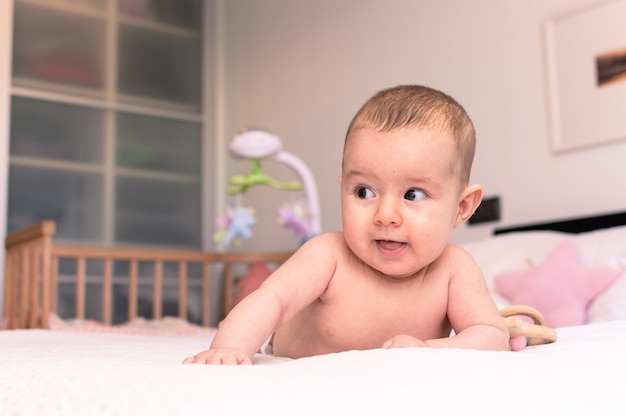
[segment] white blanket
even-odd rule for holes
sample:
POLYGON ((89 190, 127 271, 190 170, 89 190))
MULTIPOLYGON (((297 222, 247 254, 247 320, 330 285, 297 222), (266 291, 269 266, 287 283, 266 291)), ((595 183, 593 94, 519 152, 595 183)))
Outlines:
POLYGON ((626 320, 559 329, 556 344, 532 347, 519 352, 490 352, 447 349, 410 349, 355 351, 296 360, 287 360, 257 356, 258 365, 243 367, 226 366, 182 365, 182 359, 209 346, 207 336, 162 336, 80 333, 37 330, 0 331, 0 415, 95 415, 99 414, 156 415, 271 415, 329 414, 364 415, 400 412, 408 414, 476 414, 480 415, 583 414, 623 414, 626 401, 626 320))

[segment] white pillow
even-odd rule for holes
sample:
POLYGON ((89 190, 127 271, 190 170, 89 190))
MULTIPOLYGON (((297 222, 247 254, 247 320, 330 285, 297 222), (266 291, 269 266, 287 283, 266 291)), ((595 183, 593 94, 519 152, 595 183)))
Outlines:
POLYGON ((626 272, 624 272, 618 280, 605 291, 598 296, 591 304, 588 311, 588 323, 603 322, 617 320, 626 320, 626 272))
POLYGON ((567 238, 574 238, 577 244, 582 265, 586 267, 607 266, 620 268, 624 271, 621 278, 593 301, 590 305, 588 319, 588 323, 616 320, 626 320, 626 225, 577 234, 570 234, 553 231, 534 231, 509 233, 460 245, 472 255, 483 271, 488 287, 497 305, 501 308, 509 305, 509 301, 498 292, 494 284, 494 277, 498 274, 530 267, 543 261, 556 245, 567 238))
POLYGON ((577 241, 583 265, 590 267, 597 266, 607 266, 622 269, 622 275, 614 284, 601 294, 591 303, 588 315, 588 323, 618 320, 626 320, 626 225, 579 234, 577 237, 577 241))

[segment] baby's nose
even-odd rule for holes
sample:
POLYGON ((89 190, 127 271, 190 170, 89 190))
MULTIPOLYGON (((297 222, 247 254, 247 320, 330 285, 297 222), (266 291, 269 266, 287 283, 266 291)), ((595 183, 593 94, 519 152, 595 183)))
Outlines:
POLYGON ((375 216, 375 223, 385 225, 397 225, 401 224, 401 217, 399 204, 391 198, 381 198, 380 202, 377 208, 375 216))

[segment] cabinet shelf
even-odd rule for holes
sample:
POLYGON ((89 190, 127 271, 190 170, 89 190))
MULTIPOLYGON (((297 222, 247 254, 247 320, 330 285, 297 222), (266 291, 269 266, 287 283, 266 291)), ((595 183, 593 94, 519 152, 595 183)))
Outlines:
POLYGON ((14 97, 27 98, 63 104, 67 104, 98 109, 145 115, 174 120, 178 120, 199 123, 203 122, 203 115, 199 113, 197 107, 164 101, 126 95, 121 95, 117 97, 125 102, 120 102, 114 99, 103 100, 100 94, 78 87, 64 87, 61 92, 56 86, 52 88, 47 82, 43 81, 14 77, 10 95, 14 97))
MULTIPOLYGON (((147 113, 153 112, 156 110, 163 110, 170 112, 169 117, 171 118, 190 119, 197 120, 197 117, 193 117, 193 115, 199 114, 201 109, 200 109, 199 105, 185 104, 173 101, 145 97, 136 95, 124 94, 118 94, 118 100, 126 104, 119 107, 121 109, 132 109, 128 106, 134 106, 138 107, 136 112, 147 113)), ((164 113, 159 113, 159 115, 164 115, 164 113)))
POLYGON ((176 0, 145 0, 141 3, 122 0, 118 0, 117 5, 118 21, 122 23, 149 28, 153 30, 166 32, 170 34, 189 37, 200 37, 202 28, 201 19, 202 0, 188 0, 184 1, 176 0))
MULTIPOLYGON (((77 96, 94 100, 92 105, 99 106, 104 98, 104 91, 100 89, 86 87, 67 85, 60 85, 54 82, 25 76, 14 76, 12 80, 14 96, 19 96, 39 98, 62 102, 75 102, 77 96)), ((86 104, 82 100, 81 105, 86 104)))
POLYGON ((10 165, 29 167, 44 168, 48 169, 71 172, 79 172, 104 173, 104 166, 91 163, 85 163, 54 160, 56 159, 29 157, 10 155, 10 165))
POLYGON ((141 18, 132 17, 121 15, 119 18, 120 25, 127 25, 131 27, 136 27, 173 36, 178 36, 184 38, 195 39, 200 40, 201 34, 195 29, 187 28, 158 22, 141 18))
POLYGON ((104 19, 106 18, 106 13, 105 0, 85 0, 81 1, 61 0, 16 0, 16 4, 24 4, 39 7, 43 9, 58 10, 58 11, 72 15, 81 16, 98 17, 104 19))
MULTIPOLYGON (((184 37, 197 38, 201 36, 199 24, 189 20, 194 14, 199 13, 200 1, 192 2, 186 1, 177 7, 187 7, 186 22, 177 23, 174 19, 175 15, 170 16, 164 15, 160 20, 155 11, 148 10, 133 14, 132 10, 126 10, 122 4, 117 4, 117 24, 124 24, 184 37)), ((43 12, 57 11, 71 16, 99 18, 103 20, 107 19, 107 0, 16 0, 16 4, 40 9, 43 12)))
MULTIPOLYGON (((10 158, 10 164, 15 166, 32 167, 71 172, 79 172, 104 173, 105 167, 101 165, 96 165, 88 163, 71 162, 45 158, 28 157, 11 155, 10 158)), ((122 168, 115 168, 116 175, 123 177, 177 183, 197 184, 201 182, 201 178, 196 175, 191 175, 167 173, 156 171, 134 169, 122 168)))
POLYGON ((200 180, 199 176, 195 175, 190 175, 160 172, 153 170, 144 170, 124 168, 116 168, 116 174, 120 177, 124 177, 141 179, 156 180, 165 182, 180 183, 194 183, 198 184, 200 180))

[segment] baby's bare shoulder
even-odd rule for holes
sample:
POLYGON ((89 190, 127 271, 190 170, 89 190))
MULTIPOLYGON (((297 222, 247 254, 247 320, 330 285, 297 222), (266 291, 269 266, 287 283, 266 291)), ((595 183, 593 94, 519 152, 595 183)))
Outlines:
POLYGON ((325 232, 327 233, 320 234, 307 241, 299 250, 300 251, 323 253, 335 256, 345 252, 346 243, 341 232, 325 232))
POLYGON ((299 267, 304 266, 314 273, 331 274, 336 270, 338 264, 343 262, 343 258, 346 254, 346 246, 342 233, 336 232, 328 232, 316 236, 310 239, 299 248, 284 266, 283 268, 288 269, 292 267, 299 267))
POLYGON ((482 273, 479 266, 470 253, 461 247, 453 244, 448 244, 440 256, 429 268, 431 272, 438 272, 445 273, 452 277, 460 272, 464 275, 482 275, 482 273))
POLYGON ((305 245, 310 244, 329 244, 333 245, 338 244, 345 244, 345 240, 344 240, 342 232, 326 232, 315 236, 310 239, 305 245))
POLYGON ((455 262, 468 263, 475 264, 476 263, 471 254, 463 248, 457 245, 452 244, 448 244, 437 261, 442 262, 450 262, 457 263, 455 262))

